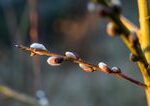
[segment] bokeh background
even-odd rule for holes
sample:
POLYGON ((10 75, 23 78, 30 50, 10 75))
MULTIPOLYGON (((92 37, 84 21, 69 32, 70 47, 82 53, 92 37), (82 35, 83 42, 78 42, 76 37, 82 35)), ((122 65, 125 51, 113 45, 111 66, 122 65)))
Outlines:
MULTIPOLYGON (((134 106, 132 105, 141 106, 145 106, 146 102, 143 89, 136 86, 127 81, 118 79, 100 72, 88 73, 83 72, 78 66, 70 63, 64 63, 58 67, 52 67, 47 64, 47 57, 38 57, 40 56, 30 57, 28 53, 20 51, 13 46, 16 44, 22 44, 29 46, 33 42, 38 42, 43 44, 52 52, 63 54, 67 51, 74 51, 80 55, 84 59, 92 63, 96 64, 101 61, 108 63, 111 66, 118 66, 127 74, 138 80, 142 80, 140 73, 135 63, 132 63, 128 61, 129 52, 125 45, 121 41, 119 37, 111 38, 106 35, 106 25, 108 20, 103 18, 99 18, 97 12, 89 12, 87 9, 88 0, 0 0, 0 71, 0 83, 9 87, 19 92, 21 92, 37 98, 37 93, 40 89, 44 94, 49 106, 134 106)), ((135 24, 138 25, 138 21, 137 0, 121 0, 122 4, 123 15, 125 16, 135 24)), ((1 95, 0 98, 0 105, 3 106, 29 106, 28 105, 16 100, 5 98, 1 95)))

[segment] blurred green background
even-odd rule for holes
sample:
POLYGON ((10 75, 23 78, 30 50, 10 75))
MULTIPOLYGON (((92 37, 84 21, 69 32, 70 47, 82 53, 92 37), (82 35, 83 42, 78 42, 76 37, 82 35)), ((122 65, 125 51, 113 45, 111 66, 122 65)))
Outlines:
MULTIPOLYGON (((41 90, 44 94, 49 103, 48 106, 134 106, 132 105, 141 106, 145 106, 146 104, 144 90, 124 80, 121 80, 99 72, 89 73, 84 72, 76 65, 69 63, 65 63, 58 67, 52 67, 47 64, 47 57, 38 57, 40 56, 30 57, 28 53, 20 51, 13 46, 16 44, 22 44, 29 46, 34 41, 44 44, 51 52, 63 54, 67 51, 74 51, 80 55, 84 59, 92 63, 96 64, 101 61, 108 63, 111 66, 117 66, 121 68, 124 73, 128 74, 134 78, 140 80, 142 80, 139 70, 136 68, 136 64, 129 62, 128 58, 129 52, 128 50, 118 37, 112 38, 108 37, 105 30, 108 20, 98 17, 98 12, 88 12, 87 9, 88 0, 0 0, 0 73, 0 83, 5 85, 17 91, 36 97, 37 91, 41 90), (37 28, 37 36, 35 41, 34 34, 30 33, 30 28, 35 26, 31 24, 30 16, 32 14, 37 15, 37 19, 35 27, 37 28)), ((138 25, 138 21, 137 0, 121 0, 122 4, 123 15, 125 16, 135 24, 138 25)), ((27 105, 18 101, 3 97, 3 95, 0 95, 0 106, 25 106, 27 105)))

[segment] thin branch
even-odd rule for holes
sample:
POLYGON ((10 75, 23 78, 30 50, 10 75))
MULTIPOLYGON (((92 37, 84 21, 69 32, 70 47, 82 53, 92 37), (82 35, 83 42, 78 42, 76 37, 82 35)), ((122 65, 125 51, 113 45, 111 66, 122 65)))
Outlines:
POLYGON ((142 42, 140 38, 141 36, 140 29, 130 21, 125 17, 122 15, 121 14, 120 19, 122 22, 126 27, 127 28, 132 32, 136 32, 138 38, 140 43, 142 42))
POLYGON ((139 32, 139 28, 131 22, 125 17, 122 15, 121 14, 120 19, 125 26, 131 31, 139 32))
POLYGON ((130 77, 122 73, 121 70, 117 71, 112 71, 111 68, 110 70, 108 66, 104 67, 100 67, 97 65, 92 64, 86 61, 81 59, 82 58, 72 58, 62 55, 57 54, 55 53, 51 53, 46 50, 41 50, 33 48, 29 48, 21 45, 17 45, 15 46, 22 50, 30 52, 38 55, 47 56, 51 57, 52 56, 56 56, 64 58, 65 61, 69 61, 77 64, 82 64, 93 69, 94 70, 90 72, 96 71, 100 71, 107 74, 113 75, 113 76, 121 78, 127 80, 132 83, 136 84, 136 85, 141 87, 145 89, 146 87, 147 89, 147 85, 145 85, 145 84, 130 77))
MULTIPOLYGON (((139 42, 137 42, 134 46, 133 42, 130 41, 130 36, 132 36, 131 33, 131 31, 124 25, 119 16, 115 15, 112 15, 108 18, 111 18, 115 24, 117 24, 119 28, 122 28, 120 29, 122 32, 121 36, 120 36, 124 43, 125 43, 132 53, 140 57, 141 57, 142 61, 142 65, 143 63, 146 69, 148 67, 148 63, 142 51, 142 49, 139 42)), ((137 31, 136 33, 138 33, 137 31)))
POLYGON ((34 98, 24 94, 20 93, 17 92, 3 85, 0 85, 0 93, 8 97, 22 102, 30 105, 36 106, 40 106, 39 102, 34 98))

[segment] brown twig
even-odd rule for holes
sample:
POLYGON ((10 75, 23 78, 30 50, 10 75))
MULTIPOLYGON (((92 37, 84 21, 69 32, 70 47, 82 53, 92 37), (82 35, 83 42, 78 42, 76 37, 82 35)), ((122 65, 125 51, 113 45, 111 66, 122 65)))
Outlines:
POLYGON ((64 58, 65 61, 69 61, 77 64, 82 64, 93 69, 94 70, 90 72, 96 71, 100 71, 107 74, 113 75, 113 76, 121 78, 127 80, 132 83, 136 84, 136 85, 141 87, 145 89, 146 87, 147 89, 147 85, 130 77, 122 73, 120 69, 120 71, 112 71, 111 68, 110 70, 108 66, 105 66, 105 69, 104 67, 100 67, 97 65, 92 64, 87 62, 84 60, 80 58, 72 58, 62 55, 61 55, 54 53, 48 52, 47 50, 43 50, 32 48, 27 47, 22 45, 16 45, 16 47, 22 50, 32 52, 30 53, 34 53, 38 55, 49 56, 49 57, 54 56, 56 56, 64 58))
MULTIPOLYGON (((28 0, 29 12, 29 20, 30 26, 29 33, 31 41, 32 42, 38 42, 39 38, 38 37, 38 17, 39 19, 38 14, 37 7, 38 3, 37 5, 38 1, 36 0, 28 0)), ((34 57, 32 61, 33 65, 34 80, 33 83, 33 89, 37 89, 41 88, 42 85, 41 80, 41 66, 39 57, 35 57, 35 59, 34 57)))

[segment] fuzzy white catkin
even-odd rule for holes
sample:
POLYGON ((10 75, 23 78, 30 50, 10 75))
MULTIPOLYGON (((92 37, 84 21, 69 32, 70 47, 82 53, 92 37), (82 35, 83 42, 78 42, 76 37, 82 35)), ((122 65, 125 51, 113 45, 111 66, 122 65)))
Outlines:
POLYGON ((104 68, 108 67, 108 65, 103 62, 100 62, 98 65, 99 67, 103 69, 104 68))
POLYGON ((58 57, 52 56, 54 57, 50 57, 47 59, 47 63, 52 66, 59 66, 61 64, 59 63, 58 62, 57 64, 56 59, 60 58, 58 57))
POLYGON ((47 50, 45 46, 43 44, 37 43, 32 43, 30 46, 30 48, 38 49, 43 50, 47 50))
POLYGON ((117 67, 112 67, 112 70, 119 70, 119 68, 117 67))
POLYGON ((65 55, 70 58, 77 59, 79 57, 77 56, 72 52, 67 51, 66 53, 65 51, 65 55))
POLYGON ((121 72, 120 68, 116 67, 112 67, 111 70, 114 72, 121 72))
POLYGON ((94 71, 91 67, 84 65, 86 64, 81 64, 80 62, 79 67, 81 68, 86 72, 93 72, 94 71))
POLYGON ((106 72, 110 72, 111 71, 107 64, 103 63, 105 62, 101 62, 98 64, 99 68, 101 68, 102 71, 106 72))

